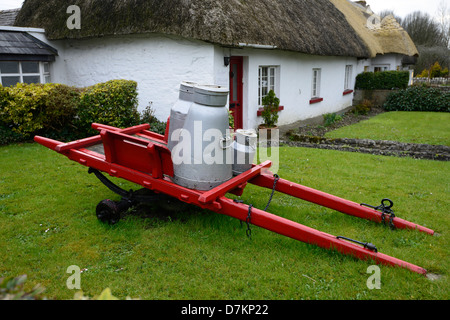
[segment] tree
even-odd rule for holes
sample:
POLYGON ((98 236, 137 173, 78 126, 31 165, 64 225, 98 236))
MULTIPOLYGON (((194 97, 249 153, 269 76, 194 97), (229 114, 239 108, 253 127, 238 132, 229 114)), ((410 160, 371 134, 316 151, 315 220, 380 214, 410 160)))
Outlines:
POLYGON ((387 10, 380 13, 380 18, 392 14, 409 35, 419 51, 419 57, 415 66, 415 73, 419 74, 424 70, 430 70, 436 62, 444 68, 450 68, 450 51, 449 47, 450 43, 450 11, 446 3, 446 0, 442 0, 438 10, 437 19, 435 19, 428 14, 420 11, 416 11, 408 15, 403 19, 395 15, 393 11, 387 10))
POLYGON ((382 21, 386 16, 392 15, 395 19, 401 26, 402 22, 402 18, 399 16, 395 14, 393 10, 384 10, 380 12, 379 15, 382 21))
POLYGON ((426 46, 417 46, 419 53, 419 57, 416 63, 415 68, 415 74, 419 73, 425 69, 429 70, 436 62, 445 69, 450 67, 450 51, 447 47, 441 46, 428 47, 426 46))
POLYGON ((447 47, 446 39, 443 39, 440 25, 428 14, 420 11, 416 11, 404 17, 406 19, 402 19, 401 24, 405 31, 409 34, 416 46, 427 46, 425 47, 443 46, 447 47))
POLYGON ((444 41, 447 47, 450 48, 450 9, 447 4, 446 0, 441 0, 438 7, 437 14, 437 19, 441 32, 444 41))

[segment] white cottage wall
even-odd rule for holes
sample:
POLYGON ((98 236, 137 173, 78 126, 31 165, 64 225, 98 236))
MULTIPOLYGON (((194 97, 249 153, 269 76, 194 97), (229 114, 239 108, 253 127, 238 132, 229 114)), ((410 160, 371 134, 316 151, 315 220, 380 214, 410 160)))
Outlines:
POLYGON ((76 40, 47 41, 41 33, 41 39, 58 49, 59 54, 52 66, 52 82, 63 83, 79 87, 83 87, 114 79, 135 80, 138 84, 139 110, 143 110, 146 106, 151 105, 159 119, 165 121, 169 115, 171 108, 178 98, 179 82, 190 81, 207 84, 229 85, 229 68, 224 63, 224 57, 243 56, 244 128, 255 128, 262 122, 262 118, 257 116, 258 104, 258 71, 260 66, 277 66, 277 81, 276 90, 284 110, 279 113, 279 126, 319 116, 326 113, 338 112, 352 105, 353 94, 344 95, 345 65, 352 65, 352 89, 358 69, 363 68, 356 58, 344 57, 315 56, 285 51, 247 48, 235 49, 225 48, 200 41, 158 34, 132 35, 76 40), (321 102, 311 104, 312 76, 313 68, 321 68, 321 102))
POLYGON ((352 80, 351 88, 353 88, 356 71, 357 59, 348 57, 325 57, 275 50, 247 49, 231 49, 230 56, 244 56, 244 128, 255 128, 262 122, 262 118, 257 116, 258 104, 258 71, 260 66, 277 66, 277 82, 276 89, 277 95, 280 99, 280 105, 284 106, 284 110, 279 113, 278 125, 284 125, 319 116, 326 113, 338 112, 352 105, 353 94, 344 95, 345 69, 346 65, 352 65, 352 80), (321 97, 323 101, 310 105, 312 85, 312 68, 321 68, 322 72, 321 79, 321 97))
POLYGON ((388 68, 387 71, 394 71, 398 69, 396 68, 402 69, 402 58, 403 56, 399 54, 395 54, 391 53, 393 54, 378 55, 374 58, 371 59, 371 70, 369 70, 373 72, 375 67, 381 66, 385 66, 388 68))
POLYGON ((146 34, 109 37, 91 39, 55 41, 62 50, 63 59, 54 65, 53 81, 79 87, 83 87, 114 79, 135 80, 138 84, 139 111, 150 105, 155 111, 156 118, 165 121, 169 115, 171 108, 178 98, 179 84, 183 81, 191 81, 201 83, 214 83, 214 46, 200 41, 183 39, 164 35, 146 34))

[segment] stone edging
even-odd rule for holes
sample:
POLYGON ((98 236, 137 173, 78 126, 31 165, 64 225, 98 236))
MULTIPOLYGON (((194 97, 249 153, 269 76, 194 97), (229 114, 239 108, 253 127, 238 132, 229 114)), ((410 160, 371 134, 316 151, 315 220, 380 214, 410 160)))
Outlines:
POLYGON ((310 136, 294 134, 289 134, 291 141, 283 141, 284 145, 303 147, 324 149, 345 151, 365 153, 379 155, 383 155, 403 157, 410 157, 418 159, 427 159, 445 161, 450 161, 450 147, 442 145, 414 144, 412 143, 403 143, 395 141, 379 140, 338 138, 334 139, 330 139, 322 137, 310 136))

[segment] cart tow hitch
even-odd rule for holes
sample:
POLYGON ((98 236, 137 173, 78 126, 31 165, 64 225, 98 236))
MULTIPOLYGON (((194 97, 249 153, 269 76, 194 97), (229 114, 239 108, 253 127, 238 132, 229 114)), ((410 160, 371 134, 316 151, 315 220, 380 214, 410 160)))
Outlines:
POLYGON ((385 198, 386 199, 382 199, 381 204, 378 206, 373 206, 368 204, 362 203, 359 205, 369 207, 381 212, 382 214, 381 219, 382 217, 382 222, 385 226, 386 224, 386 215, 389 216, 389 227, 393 230, 397 229, 396 228, 393 222, 393 221, 395 217, 394 211, 390 208, 392 208, 394 204, 392 200, 385 198), (390 204, 385 204, 388 203, 390 204))

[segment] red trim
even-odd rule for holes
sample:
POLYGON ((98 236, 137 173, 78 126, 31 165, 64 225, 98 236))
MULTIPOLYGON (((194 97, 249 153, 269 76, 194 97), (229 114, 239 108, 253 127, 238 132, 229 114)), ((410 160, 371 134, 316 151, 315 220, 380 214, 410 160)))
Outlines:
POLYGON ((310 104, 318 103, 319 102, 323 101, 323 98, 313 98, 310 100, 310 104))
POLYGON ((343 92, 343 95, 347 95, 353 93, 354 91, 350 89, 346 90, 343 92))
POLYGON ((230 69, 229 84, 230 91, 229 98, 229 103, 235 105, 235 107, 230 107, 234 121, 235 129, 242 129, 243 127, 243 80, 243 56, 234 56, 230 58, 230 64, 229 71, 230 69), (236 78, 236 88, 234 87, 234 83, 232 75, 232 71, 234 68, 236 66, 237 73, 233 76, 236 78), (236 100, 232 99, 236 96, 236 100))
MULTIPOLYGON (((261 116, 264 109, 263 107, 262 107, 258 109, 257 112, 257 116, 261 116)), ((284 106, 279 106, 278 111, 282 111, 284 110, 284 106)))

